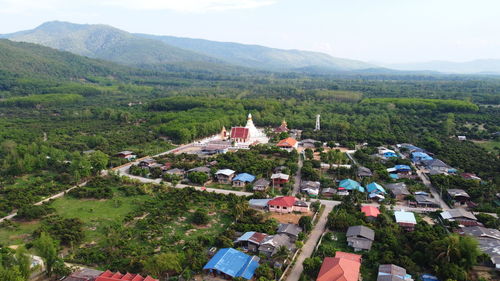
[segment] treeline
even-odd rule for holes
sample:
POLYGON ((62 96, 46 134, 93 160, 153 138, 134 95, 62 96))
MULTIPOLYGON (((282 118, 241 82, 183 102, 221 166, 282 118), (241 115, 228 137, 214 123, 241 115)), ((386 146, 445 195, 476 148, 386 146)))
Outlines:
POLYGON ((392 104, 399 108, 408 109, 427 109, 435 111, 446 112, 471 112, 478 111, 479 107, 471 102, 460 100, 453 100, 431 99, 407 98, 369 98, 363 100, 362 103, 371 104, 392 104))
POLYGON ((0 101, 0 107, 10 107, 14 106, 26 108, 30 108, 43 106, 62 105, 80 102, 83 100, 83 96, 76 94, 44 94, 42 95, 34 95, 22 97, 14 97, 3 100, 0 101))

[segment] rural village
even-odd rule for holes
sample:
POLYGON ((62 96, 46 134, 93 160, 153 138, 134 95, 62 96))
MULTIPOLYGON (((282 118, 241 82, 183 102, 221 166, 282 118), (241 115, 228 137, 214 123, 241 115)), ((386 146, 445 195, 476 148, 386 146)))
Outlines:
MULTIPOLYGON (((424 267, 420 260, 433 253, 423 252, 392 263, 383 262, 396 259, 384 256, 388 239, 397 240, 393 235, 399 235, 412 245, 404 245, 409 251, 437 238, 424 235, 435 235, 434 225, 440 225, 445 232, 438 234, 444 239, 452 233, 455 240, 470 237, 476 241, 484 254, 477 269, 478 274, 493 274, 500 269, 500 231, 484 222, 498 219, 496 214, 475 212, 475 195, 469 194, 467 187, 481 184, 482 179, 473 174, 464 173, 434 157, 432 152, 407 143, 374 147, 369 143, 357 144, 353 147, 343 147, 337 143, 302 139, 300 130, 290 129, 285 120, 276 128, 258 128, 253 124, 252 114, 248 114, 246 126, 223 128, 217 135, 181 146, 154 156, 138 155, 132 151, 121 151, 112 156, 120 165, 101 172, 104 184, 121 181, 129 185, 145 185, 152 189, 172 189, 163 196, 173 196, 160 204, 153 202, 134 213, 119 228, 136 227, 140 224, 165 221, 165 225, 155 225, 159 230, 144 232, 145 241, 159 240, 152 243, 159 249, 170 244, 187 251, 188 236, 202 242, 198 255, 205 256, 201 272, 193 272, 193 280, 279 280, 358 281, 362 276, 379 281, 437 281, 436 271, 449 269, 424 267), (163 208, 174 207, 185 211, 174 213, 163 208), (446 181, 449 177, 458 179, 460 183, 446 181), (416 268, 425 270, 412 275, 416 268), (164 216, 172 216, 168 221, 164 216)), ((84 252, 74 259, 75 271, 62 281, 158 281, 154 277, 112 270, 101 271, 82 265, 83 256, 91 254, 84 252)), ((45 200, 43 205, 67 194, 83 198, 97 182, 90 182, 45 200)), ((169 271, 180 281, 188 275, 174 265, 169 271)), ((40 258, 33 256, 33 263, 42 269, 44 265, 40 258)), ((133 204, 137 201, 114 202, 108 204, 133 204)), ((113 230, 108 230, 107 239, 113 239, 113 230)), ((316 130, 320 130, 320 116, 317 116, 316 130)), ((495 204, 500 205, 500 194, 496 194, 495 204)), ((90 247, 95 243, 96 236, 87 242, 90 247)), ((16 213, 1 220, 15 219, 16 213)), ((164 257, 174 263, 175 257, 164 257)), ((442 247, 437 241, 432 247, 442 247)), ((451 261, 446 266, 457 266, 451 261)), ((141 195, 142 201, 149 195, 141 195)))

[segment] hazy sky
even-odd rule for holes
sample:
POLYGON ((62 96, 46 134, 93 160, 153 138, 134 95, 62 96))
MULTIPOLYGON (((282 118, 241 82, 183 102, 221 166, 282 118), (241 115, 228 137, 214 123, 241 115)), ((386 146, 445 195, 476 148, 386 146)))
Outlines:
POLYGON ((500 58, 500 1, 496 0, 137 0, 0 0, 0 33, 8 33, 33 28, 46 21, 57 20, 79 23, 102 23, 132 32, 169 35, 256 44, 277 48, 321 51, 333 56, 379 62, 410 62, 436 60, 462 61, 483 58, 500 58))

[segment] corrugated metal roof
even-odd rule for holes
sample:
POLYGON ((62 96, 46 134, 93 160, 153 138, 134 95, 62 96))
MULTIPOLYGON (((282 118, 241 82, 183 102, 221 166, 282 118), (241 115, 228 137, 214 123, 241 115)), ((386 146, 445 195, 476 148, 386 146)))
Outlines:
POLYGON ((253 276, 256 269, 258 268, 259 264, 258 265, 259 258, 255 256, 250 256, 244 253, 239 251, 232 248, 225 248, 219 250, 209 261, 203 268, 204 270, 209 269, 216 270, 221 272, 232 277, 242 277, 246 279, 251 279, 253 276))

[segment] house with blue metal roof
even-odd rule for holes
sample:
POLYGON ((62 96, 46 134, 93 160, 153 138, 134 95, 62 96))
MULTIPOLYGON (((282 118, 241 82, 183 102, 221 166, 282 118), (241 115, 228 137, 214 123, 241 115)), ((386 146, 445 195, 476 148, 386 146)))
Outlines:
POLYGON ((366 186, 366 190, 370 193, 381 194, 385 194, 386 192, 384 188, 379 184, 375 182, 372 182, 366 186))
POLYGON ((235 187, 243 187, 247 184, 252 183, 255 179, 256 177, 250 174, 246 173, 240 173, 234 177, 232 181, 232 185, 235 187))
POLYGON ((343 179, 339 184, 339 188, 347 190, 356 190, 360 192, 365 192, 365 189, 356 181, 349 179, 343 179))
POLYGON ((208 262, 202 269, 208 274, 218 275, 228 279, 237 277, 241 277, 248 280, 252 279, 256 269, 259 267, 259 262, 260 258, 256 256, 251 256, 232 248, 223 248, 218 251, 208 262))
POLYGON ((410 155, 412 155, 412 161, 416 163, 417 162, 432 160, 434 159, 426 153, 424 152, 414 152, 410 155))

